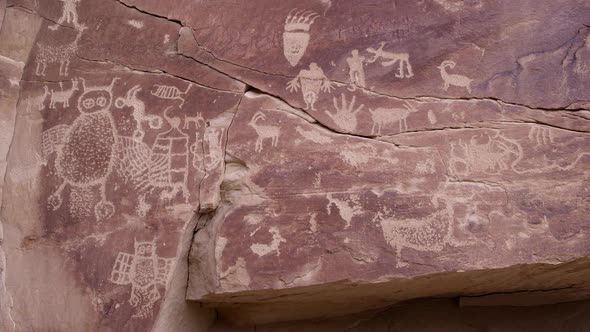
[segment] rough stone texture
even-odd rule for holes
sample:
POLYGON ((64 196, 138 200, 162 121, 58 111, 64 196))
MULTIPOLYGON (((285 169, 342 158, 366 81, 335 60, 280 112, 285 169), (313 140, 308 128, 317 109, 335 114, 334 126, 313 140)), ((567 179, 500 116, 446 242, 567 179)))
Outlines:
POLYGON ((450 330, 525 328, 587 330, 583 314, 590 296, 590 79, 590 4, 587 0, 543 2, 498 0, 352 1, 323 0, 223 2, 176 0, 0 0, 0 331, 205 331, 218 318, 213 331, 238 330, 232 325, 250 325, 243 331, 426 330, 433 327, 450 330), (390 306, 424 297, 450 297, 455 301, 412 302, 389 310, 390 306), (537 306, 509 313, 500 306, 537 306))

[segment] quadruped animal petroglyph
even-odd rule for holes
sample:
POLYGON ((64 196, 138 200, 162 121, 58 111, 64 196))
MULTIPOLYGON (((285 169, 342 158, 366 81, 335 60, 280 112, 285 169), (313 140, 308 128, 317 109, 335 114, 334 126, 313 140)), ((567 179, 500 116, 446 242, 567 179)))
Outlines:
POLYGON ((76 29, 80 29, 80 25, 78 21, 77 4, 82 0, 58 0, 63 3, 62 14, 61 16, 55 24, 48 27, 49 29, 54 31, 58 29, 62 25, 65 23, 69 23, 73 24, 76 29))
POLYGON ((78 80, 74 79, 71 80, 72 84, 68 90, 63 90, 63 83, 59 81, 60 91, 56 91, 53 89, 51 89, 51 93, 49 107, 51 109, 56 109, 56 103, 61 103, 63 108, 69 107, 69 101, 75 92, 78 91, 78 80))
POLYGON ((390 124, 395 122, 399 122, 399 133, 407 131, 407 117, 412 113, 417 111, 409 102, 404 103, 404 108, 387 108, 381 107, 374 109, 369 109, 373 121, 373 125, 371 133, 379 135, 381 134, 382 126, 390 124))
POLYGON ((471 85, 473 80, 465 76, 461 75, 454 74, 450 74, 446 71, 448 67, 451 69, 455 68, 456 64, 454 61, 446 60, 441 63, 441 65, 437 67, 440 71, 441 76, 444 82, 443 88, 446 92, 450 86, 465 87, 470 94, 471 92, 471 85))
POLYGON ((254 114, 254 115, 248 124, 251 127, 255 130, 258 136, 255 146, 255 151, 260 153, 263 149, 263 145, 264 139, 269 138, 271 139, 271 146, 275 148, 278 144, 278 141, 280 133, 280 127, 276 126, 268 125, 263 125, 256 123, 260 120, 265 120, 266 116, 260 111, 254 114))
POLYGON ((38 76, 45 76, 47 65, 50 64, 59 63, 59 76, 68 76, 68 72, 71 58, 74 56, 78 48, 78 45, 84 31, 88 28, 82 25, 78 28, 76 38, 70 43, 57 46, 38 43, 37 46, 38 50, 35 56, 36 67, 35 74, 38 76))
POLYGON ((410 78, 414 76, 413 70, 410 62, 410 58, 409 53, 398 53, 386 51, 382 50, 386 44, 386 42, 381 42, 379 48, 375 49, 369 46, 366 51, 373 54, 372 58, 368 59, 366 63, 373 63, 380 59, 386 60, 381 62, 381 65, 385 67, 394 65, 395 63, 399 63, 398 72, 394 77, 401 78, 410 78))
POLYGON ((283 50, 285 58, 287 59, 291 66, 296 66, 303 56, 309 44, 310 36, 310 27, 320 15, 308 10, 302 10, 292 9, 285 20, 283 36, 283 50))

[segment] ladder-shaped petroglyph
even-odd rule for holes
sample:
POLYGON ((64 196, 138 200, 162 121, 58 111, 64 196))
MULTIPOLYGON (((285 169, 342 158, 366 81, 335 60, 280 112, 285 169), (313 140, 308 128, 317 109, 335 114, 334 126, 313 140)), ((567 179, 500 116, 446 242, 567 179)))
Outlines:
POLYGON ((63 108, 69 107, 69 101, 75 92, 79 90, 78 85, 78 79, 71 79, 72 85, 68 90, 63 90, 63 83, 59 81, 60 91, 56 91, 51 88, 51 93, 49 107, 51 109, 56 109, 56 103, 61 103, 63 108))
POLYGON ((145 132, 142 128, 142 125, 145 121, 151 129, 159 129, 163 126, 163 121, 161 117, 156 115, 147 115, 145 111, 145 103, 136 96, 141 90, 140 85, 136 85, 127 91, 125 98, 120 97, 115 100, 115 107, 120 109, 124 107, 130 107, 134 109, 132 115, 136 123, 136 128, 133 133, 133 138, 140 141, 144 138, 145 132))
POLYGON ((189 83, 185 91, 181 91, 178 87, 174 86, 162 85, 157 84, 153 86, 150 92, 152 95, 162 99, 171 100, 180 100, 179 108, 182 108, 185 102, 185 98, 192 85, 189 83))
POLYGON ((140 241, 134 240, 134 254, 119 252, 115 261, 110 277, 110 281, 118 285, 131 285, 131 290, 129 302, 136 310, 133 318, 147 318, 152 316, 153 306, 161 297, 160 291, 157 286, 166 288, 174 262, 173 258, 162 258, 157 256, 155 241, 140 241))
POLYGON ((362 104, 354 110, 354 108, 356 101, 356 96, 353 96, 351 101, 348 103, 344 94, 341 94, 341 105, 338 105, 338 98, 334 97, 333 100, 333 104, 336 111, 335 113, 330 112, 326 110, 325 112, 339 128, 345 132, 350 133, 354 132, 357 127, 357 114, 363 109, 364 105, 362 104))
POLYGON ((66 130, 61 124, 43 133, 42 137, 43 145, 54 144, 53 148, 43 148, 47 153, 56 152, 55 169, 62 182, 54 192, 48 197, 48 205, 53 210, 59 209, 63 201, 62 193, 66 185, 74 189, 99 187, 99 201, 94 207, 94 212, 97 220, 107 219, 114 214, 114 205, 106 199, 106 179, 110 174, 115 161, 115 153, 114 148, 117 142, 114 121, 110 109, 113 97, 112 93, 113 87, 118 78, 113 78, 109 86, 101 86, 87 87, 84 79, 80 78, 83 84, 83 93, 78 99, 77 108, 80 113, 74 121, 66 130))
POLYGON ((275 226, 271 226, 268 232, 272 234, 272 240, 270 244, 255 243, 250 246, 251 251, 260 257, 262 257, 271 253, 274 252, 276 253, 276 256, 280 256, 280 243, 287 243, 286 239, 282 237, 277 227, 275 226))
POLYGON ((381 135, 382 127, 399 121, 399 131, 400 133, 404 132, 408 130, 407 121, 407 117, 412 113, 418 111, 408 102, 404 103, 404 108, 385 108, 381 107, 374 109, 369 109, 373 123, 371 134, 381 135))
POLYGON ((505 138, 502 134, 498 133, 494 135, 487 133, 481 133, 471 137, 468 143, 461 141, 451 144, 449 163, 450 168, 454 175, 458 175, 465 176, 471 173, 497 174, 503 171, 514 169, 514 165, 522 156, 522 147, 515 141, 505 138))
POLYGON ((456 65, 455 61, 446 60, 441 63, 441 65, 437 67, 440 71, 441 76, 444 82, 443 88, 446 92, 450 86, 465 87, 470 94, 471 92, 471 84, 473 80, 465 76, 456 74, 450 74, 447 72, 447 68, 453 69, 456 65))
POLYGON ((50 29, 54 31, 58 29, 62 24, 67 23, 72 24, 76 29, 80 29, 81 26, 78 21, 77 4, 82 0, 60 0, 63 4, 62 11, 62 15, 55 24, 49 26, 49 30, 50 29))
POLYGON ((59 76, 68 76, 68 71, 71 59, 76 53, 81 36, 86 27, 82 25, 78 28, 76 38, 70 43, 57 46, 37 43, 37 52, 35 56, 36 67, 35 74, 38 76, 45 76, 46 69, 48 64, 59 63, 59 76))
POLYGON ((276 126, 268 125, 262 125, 257 122, 260 120, 266 120, 266 116, 260 111, 254 114, 254 115, 248 124, 251 127, 255 130, 258 136, 255 145, 255 151, 260 153, 263 149, 263 143, 266 138, 270 138, 272 147, 277 147, 280 133, 280 127, 276 126))
POLYGON ((375 49, 371 47, 367 48, 366 51, 373 54, 372 58, 368 59, 366 63, 374 63, 379 59, 386 60, 381 62, 381 65, 384 67, 392 66, 399 62, 398 72, 395 76, 398 78, 410 78, 414 76, 413 70, 410 62, 410 58, 409 53, 398 53, 386 51, 382 50, 387 42, 381 42, 379 48, 375 49))
POLYGON ((536 145, 545 145, 549 144, 554 143, 554 140, 551 129, 542 126, 536 125, 532 125, 528 133, 528 138, 536 143, 536 145))
POLYGON ((310 38, 310 27, 319 16, 321 16, 311 11, 292 9, 285 20, 283 36, 283 49, 285 58, 287 59, 291 66, 296 66, 303 56, 308 46, 310 38))
POLYGON ((317 102, 320 91, 329 92, 334 88, 333 84, 327 77, 317 63, 311 63, 308 70, 302 69, 294 79, 288 82, 286 89, 292 92, 296 92, 300 87, 302 92, 303 97, 306 104, 306 109, 315 110, 315 103, 317 102))
POLYGON ((331 215, 332 209, 331 207, 334 206, 337 208, 340 216, 346 223, 345 228, 351 227, 352 218, 361 214, 364 212, 358 201, 358 197, 352 195, 347 199, 340 199, 334 198, 331 193, 326 196, 328 201, 328 205, 326 207, 328 215, 331 215))
POLYGON ((357 87, 364 88, 366 87, 366 82, 365 78, 364 65, 366 58, 363 56, 359 55, 359 50, 355 49, 351 51, 351 56, 346 59, 349 69, 349 77, 351 84, 349 88, 350 91, 355 91, 357 87))

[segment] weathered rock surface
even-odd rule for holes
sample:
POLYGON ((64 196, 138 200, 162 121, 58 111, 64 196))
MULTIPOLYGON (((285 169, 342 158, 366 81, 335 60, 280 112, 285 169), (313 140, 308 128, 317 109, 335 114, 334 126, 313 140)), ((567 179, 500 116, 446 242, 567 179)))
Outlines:
POLYGON ((437 326, 451 330, 502 329, 511 322, 525 329, 589 328, 580 313, 587 309, 590 292, 590 41, 589 1, 459 1, 453 0, 352 2, 327 0, 223 2, 139 0, 9 0, 0 4, 0 331, 206 331, 216 318, 215 332, 237 330, 231 325, 256 325, 262 330, 416 330, 437 326), (530 321, 536 314, 549 321, 558 306, 570 314, 566 325, 530 321), (418 302, 387 310, 391 305, 426 297, 458 298, 458 302, 418 302), (510 315, 499 306, 535 306, 510 315))

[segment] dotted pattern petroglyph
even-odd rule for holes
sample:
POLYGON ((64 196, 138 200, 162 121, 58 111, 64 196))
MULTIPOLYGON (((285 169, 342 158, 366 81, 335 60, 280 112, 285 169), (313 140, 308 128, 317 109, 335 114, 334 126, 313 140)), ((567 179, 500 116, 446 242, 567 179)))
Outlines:
POLYGON ((48 64, 59 63, 59 76, 68 76, 68 71, 71 59, 75 54, 78 48, 78 45, 83 32, 86 28, 85 26, 81 26, 77 32, 75 39, 71 43, 58 46, 48 45, 37 43, 38 50, 35 56, 36 67, 35 74, 38 76, 45 76, 46 70, 48 64))
POLYGON ((319 15, 311 11, 293 9, 288 15, 284 22, 283 43, 283 49, 285 58, 287 59, 291 66, 296 66, 303 56, 308 46, 310 38, 309 30, 311 26, 319 16, 319 15))
POLYGON ((139 318, 147 318, 153 315, 153 306, 161 297, 158 286, 166 287, 170 276, 174 260, 170 258, 161 258, 156 255, 156 246, 155 241, 145 242, 134 241, 134 253, 130 254, 122 252, 118 254, 111 273, 110 281, 119 285, 131 285, 131 292, 129 302, 132 306, 136 308, 136 312, 132 317, 139 318))

